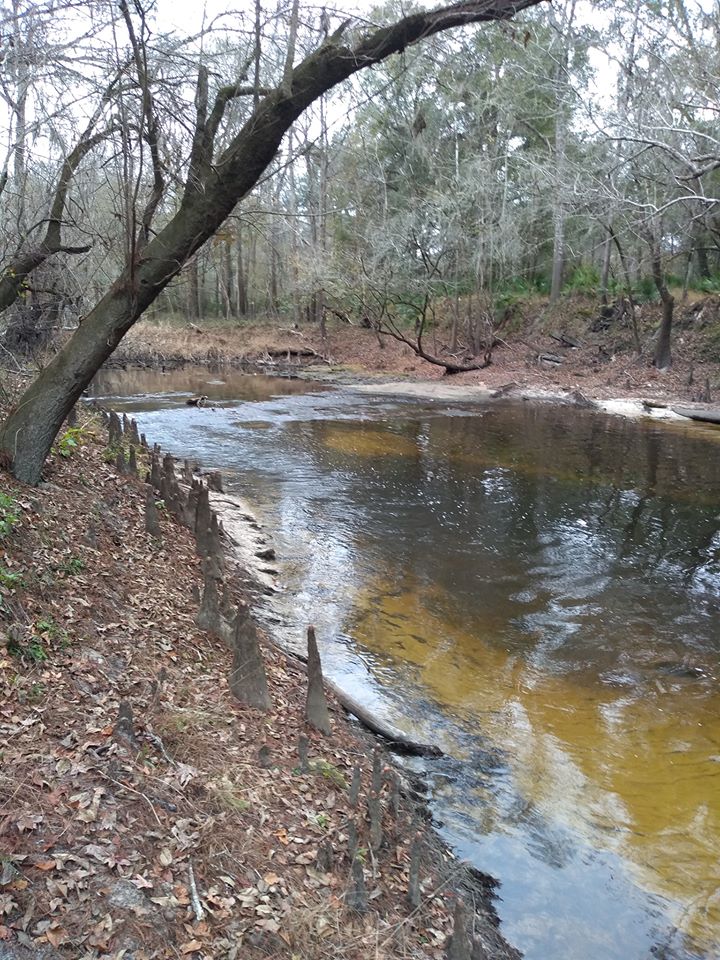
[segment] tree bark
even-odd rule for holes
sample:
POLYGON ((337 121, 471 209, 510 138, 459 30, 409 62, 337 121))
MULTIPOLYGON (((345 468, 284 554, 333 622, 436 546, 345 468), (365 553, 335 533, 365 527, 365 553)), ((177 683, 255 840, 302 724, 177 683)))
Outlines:
POLYGON ((604 242, 603 251, 603 260, 601 276, 601 301, 605 307, 608 303, 608 289, 611 261, 612 239, 609 234, 604 242))
POLYGON ((248 303, 246 273, 244 263, 243 236, 242 235, 242 221, 240 218, 237 223, 236 249, 237 281, 237 308, 236 315, 240 317, 245 317, 248 312, 248 303))
POLYGON ((661 299, 662 307, 662 319, 654 354, 653 365, 660 370, 668 369, 672 365, 671 346, 671 339, 674 305, 674 298, 668 290, 663 272, 659 253, 654 251, 652 264, 654 281, 661 299))
MULTIPOLYGON (((49 363, 11 411, 0 432, 0 449, 8 458, 16 478, 32 485, 40 482, 43 463, 68 412, 123 337, 189 259, 219 228, 239 201, 250 192, 274 158, 288 129, 307 107, 339 83, 415 43, 436 33, 468 24, 509 19, 520 10, 537 4, 540 0, 471 0, 433 11, 416 13, 361 36, 352 46, 342 43, 342 27, 292 71, 288 93, 286 82, 258 101, 253 113, 222 154, 213 159, 211 140, 185 187, 180 209, 131 261, 60 352, 49 363)), ((196 130, 196 146, 207 139, 207 129, 196 130)))
POLYGON ((187 313, 190 320, 199 320, 201 315, 199 269, 197 257, 189 262, 187 266, 188 280, 187 313))
POLYGON ((556 173, 555 193, 553 211, 553 219, 554 231, 550 297, 550 304, 557 302, 562 291, 565 263, 565 238, 566 220, 565 197, 566 188, 565 179, 567 162, 568 102, 570 87, 568 77, 568 66, 571 38, 571 33, 575 12, 575 0, 572 0, 564 14, 562 23, 557 26, 562 31, 562 47, 558 60, 555 79, 556 101, 554 158, 556 173))

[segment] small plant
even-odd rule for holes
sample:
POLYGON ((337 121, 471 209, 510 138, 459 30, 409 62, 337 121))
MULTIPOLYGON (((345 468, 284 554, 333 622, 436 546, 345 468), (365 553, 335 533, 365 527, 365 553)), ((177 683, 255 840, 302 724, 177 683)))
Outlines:
POLYGON ((8 646, 8 651, 13 655, 23 660, 37 663, 41 663, 47 661, 48 657, 47 651, 41 639, 33 635, 28 641, 23 643, 18 640, 11 640, 8 646))
POLYGON ((637 303, 647 303, 656 301, 660 298, 658 292, 652 277, 642 277, 633 287, 634 297, 637 303))
POLYGON ((86 564, 80 557, 72 557, 58 567, 58 571, 67 575, 76 575, 85 570, 86 564))
POLYGON ((329 817, 326 813, 320 812, 313 816, 309 817, 310 822, 315 824, 322 829, 326 829, 330 822, 329 817))
POLYGON ((592 294, 597 290, 600 284, 600 277, 599 273, 595 267, 586 265, 579 265, 575 269, 564 287, 564 292, 585 293, 592 294))
POLYGON ((40 640, 45 639, 50 642, 58 645, 61 650, 66 648, 69 644, 69 638, 67 632, 62 628, 51 618, 39 618, 35 624, 35 632, 40 640))
POLYGON ((720 274, 715 274, 710 277, 704 278, 695 285, 695 288, 702 292, 715 294, 720 293, 720 274))
POLYGON ((84 428, 80 427, 71 427, 66 430, 59 439, 55 447, 56 452, 63 458, 69 458, 79 449, 82 444, 84 435, 84 428))
POLYGON ((34 636, 27 645, 25 649, 24 654, 27 658, 36 662, 45 662, 48 658, 48 654, 44 645, 40 639, 34 636))
POLYGON ((251 806, 250 802, 242 797, 237 787, 225 775, 224 777, 208 782, 207 786, 221 807, 231 812, 242 813, 248 810, 251 806))
POLYGON ((11 589, 23 586, 24 581, 22 572, 9 570, 4 567, 0 567, 0 586, 11 588, 11 589))
POLYGON ((104 462, 112 464, 116 462, 119 453, 122 449, 124 453, 123 446, 111 445, 105 448, 102 455, 104 462))
POLYGON ((44 684, 39 682, 33 682, 30 686, 25 696, 28 703, 39 703, 46 697, 46 689, 44 684))
POLYGON ((0 491, 0 539, 4 539, 9 534, 20 519, 15 500, 10 496, 0 491))
POLYGON ((339 787, 344 788, 347 786, 345 777, 339 769, 324 759, 320 759, 313 762, 310 766, 313 771, 320 774, 327 779, 339 787))

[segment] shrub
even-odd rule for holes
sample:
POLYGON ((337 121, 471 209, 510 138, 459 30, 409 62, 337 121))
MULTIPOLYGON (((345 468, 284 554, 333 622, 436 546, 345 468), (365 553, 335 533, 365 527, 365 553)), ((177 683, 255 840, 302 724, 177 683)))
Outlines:
POLYGON ((577 266, 564 286, 564 292, 583 293, 591 294, 596 292, 600 284, 600 278, 599 271, 594 267, 582 264, 577 266))
POLYGON ((18 522, 20 518, 17 507, 16 501, 10 496, 0 491, 0 540, 5 538, 11 532, 13 528, 18 522))

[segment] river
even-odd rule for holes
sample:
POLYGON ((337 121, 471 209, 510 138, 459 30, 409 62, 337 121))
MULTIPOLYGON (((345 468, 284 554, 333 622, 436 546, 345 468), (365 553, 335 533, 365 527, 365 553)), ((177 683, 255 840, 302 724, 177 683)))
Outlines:
POLYGON ((297 641, 306 623, 316 623, 326 672, 404 729, 442 746, 447 758, 413 763, 428 777, 433 813, 443 835, 465 857, 500 880, 498 908, 504 935, 531 960, 682 960, 720 957, 720 428, 630 420, 570 408, 505 401, 482 405, 386 397, 296 380, 189 369, 167 375, 152 371, 108 372, 98 378, 93 392, 135 417, 152 442, 225 472, 228 487, 249 500, 271 534, 284 587, 262 614, 275 634, 297 641), (188 408, 186 398, 208 394, 215 409, 188 408))

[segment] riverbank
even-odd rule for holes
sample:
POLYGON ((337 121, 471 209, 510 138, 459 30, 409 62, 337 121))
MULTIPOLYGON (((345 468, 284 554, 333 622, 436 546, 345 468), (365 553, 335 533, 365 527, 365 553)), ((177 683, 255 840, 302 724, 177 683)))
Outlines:
MULTIPOLYGON (((171 369, 184 363, 245 366, 267 372, 292 371, 316 378, 369 383, 382 387, 387 383, 429 384, 426 396, 445 389, 454 396, 461 387, 473 393, 524 395, 534 399, 565 399, 577 397, 600 403, 611 400, 648 400, 654 403, 703 403, 720 397, 720 364, 715 345, 720 305, 713 296, 678 309, 672 368, 661 373, 651 365, 652 339, 659 316, 656 305, 644 305, 641 311, 642 355, 637 355, 628 330, 611 325, 592 331, 597 307, 589 298, 569 298, 549 313, 546 306, 525 307, 526 316, 518 319, 494 349, 491 365, 484 369, 447 376, 442 368, 419 359, 408 346, 364 328, 330 320, 325 340, 314 326, 293 327, 276 323, 180 325, 168 322, 144 321, 132 329, 112 358, 111 364, 171 369)), ((443 336, 430 333, 425 347, 444 356, 443 336)), ((419 392, 422 387, 404 387, 419 392)))
MULTIPOLYGON (((262 649, 273 706, 267 713, 241 706, 228 691, 229 650, 195 624, 202 573, 192 534, 164 510, 159 510, 159 536, 145 530, 145 484, 119 469, 116 446, 110 447, 99 418, 92 416, 60 434, 40 489, 27 489, 0 473, 0 655, 2 767, 0 773, 0 955, 51 960, 62 957, 305 957, 444 957, 459 889, 475 907, 472 929, 490 960, 517 956, 498 936, 490 895, 493 883, 458 865, 422 821, 413 800, 396 792, 390 768, 374 771, 370 743, 349 725, 342 710, 331 701, 332 735, 324 737, 305 724, 306 677, 303 666, 263 640, 262 649), (422 852, 417 876, 419 905, 407 902, 416 844, 422 852), (368 808, 381 811, 382 844, 371 839, 368 808), (351 877, 349 850, 355 836, 361 879, 351 877), (300 737, 308 738, 308 766, 297 751, 300 737)), ((225 577, 232 603, 243 603, 254 575, 229 563, 225 577)), ((139 455, 141 476, 147 467, 147 455, 139 455)))

